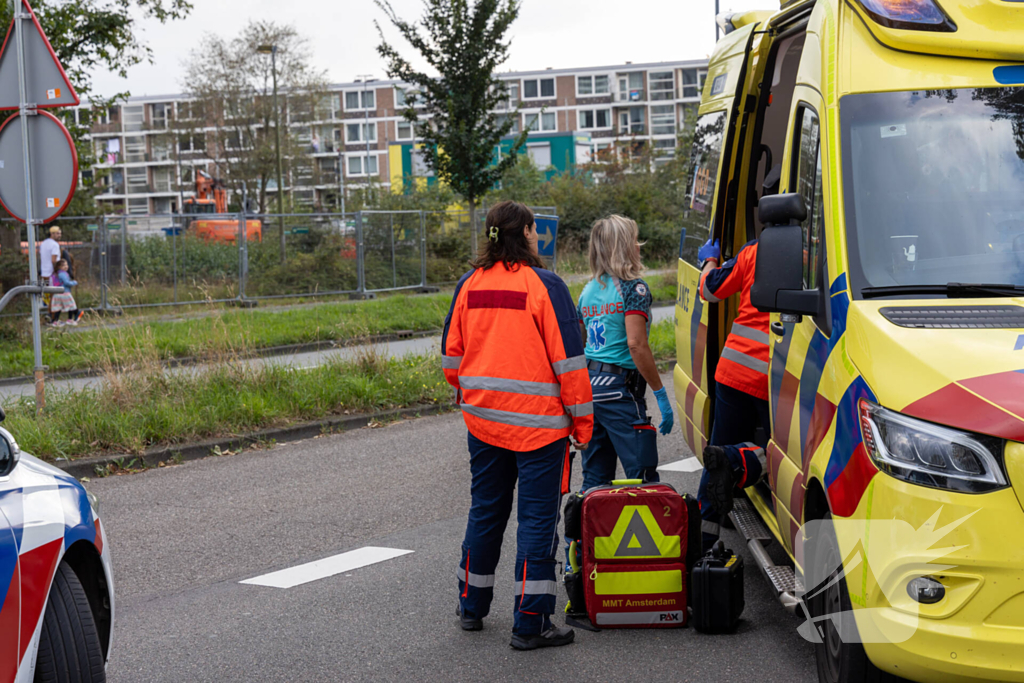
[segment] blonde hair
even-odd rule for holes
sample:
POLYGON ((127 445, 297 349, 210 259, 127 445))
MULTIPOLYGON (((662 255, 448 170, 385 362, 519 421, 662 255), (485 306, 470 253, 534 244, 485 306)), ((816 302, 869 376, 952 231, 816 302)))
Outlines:
POLYGON ((589 248, 589 262, 594 279, 600 280, 601 276, 606 274, 623 281, 638 279, 642 275, 643 268, 638 247, 643 245, 638 240, 638 226, 634 220, 620 215, 612 215, 596 221, 592 227, 589 248))

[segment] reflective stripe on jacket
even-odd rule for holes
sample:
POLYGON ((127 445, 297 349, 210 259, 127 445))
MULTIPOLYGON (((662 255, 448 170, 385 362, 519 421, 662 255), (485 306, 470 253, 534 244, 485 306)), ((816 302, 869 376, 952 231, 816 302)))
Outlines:
POLYGON ((750 289, 754 280, 756 258, 758 243, 754 240, 744 245, 737 254, 719 267, 710 271, 701 277, 700 296, 706 301, 713 303, 721 301, 738 292, 740 296, 739 308, 718 363, 715 377, 716 381, 763 400, 768 399, 769 327, 769 314, 760 312, 750 303, 750 289))
POLYGON ((468 430, 485 443, 521 452, 534 450, 571 434, 580 442, 589 442, 593 427, 592 394, 577 314, 567 287, 558 276, 546 270, 523 266, 511 270, 500 264, 486 270, 476 269, 464 275, 457 285, 442 337, 442 366, 447 381, 458 389, 458 398, 468 430))

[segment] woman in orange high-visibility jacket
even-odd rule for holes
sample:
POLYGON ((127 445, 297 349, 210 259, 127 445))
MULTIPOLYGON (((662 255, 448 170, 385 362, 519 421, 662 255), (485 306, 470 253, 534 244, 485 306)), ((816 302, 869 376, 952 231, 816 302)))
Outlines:
POLYGON ((489 610, 503 534, 509 518, 517 479, 519 483, 513 646, 522 650, 569 644, 575 636, 571 629, 552 625, 549 616, 554 612, 557 586, 555 567, 560 497, 568 491, 569 437, 581 448, 590 440, 593 427, 592 395, 577 314, 567 287, 558 276, 546 270, 538 255, 536 226, 532 212, 520 203, 505 200, 489 210, 485 225, 487 238, 471 270, 458 282, 442 336, 442 365, 447 381, 455 387, 468 432, 472 485, 472 501, 458 572, 460 625, 464 630, 479 630, 489 610))

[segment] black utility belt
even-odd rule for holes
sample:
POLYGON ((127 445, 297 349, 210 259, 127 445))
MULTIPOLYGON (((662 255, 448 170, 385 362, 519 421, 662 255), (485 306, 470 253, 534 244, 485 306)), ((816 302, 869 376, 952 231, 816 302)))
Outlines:
POLYGON ((588 370, 613 374, 624 376, 624 380, 627 389, 634 398, 639 401, 643 401, 646 391, 647 383, 637 369, 627 369, 623 367, 594 360, 589 360, 587 363, 588 370))
POLYGON ((587 365, 587 369, 597 372, 601 372, 619 375, 626 375, 631 372, 636 372, 616 365, 605 363, 595 360, 588 360, 587 365))

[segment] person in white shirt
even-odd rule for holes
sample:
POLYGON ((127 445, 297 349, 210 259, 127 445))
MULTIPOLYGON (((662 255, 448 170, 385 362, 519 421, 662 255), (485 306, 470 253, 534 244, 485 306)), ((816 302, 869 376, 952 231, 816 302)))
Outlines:
MULTIPOLYGON (((39 246, 40 258, 40 269, 39 274, 41 279, 45 285, 50 285, 53 276, 55 272, 55 265, 61 258, 61 247, 59 243, 61 236, 61 230, 59 226, 51 226, 49 230, 49 238, 43 241, 39 246)), ((44 294, 44 303, 49 310, 51 301, 51 294, 44 294)), ((54 319, 52 312, 51 313, 51 319, 54 319)))

